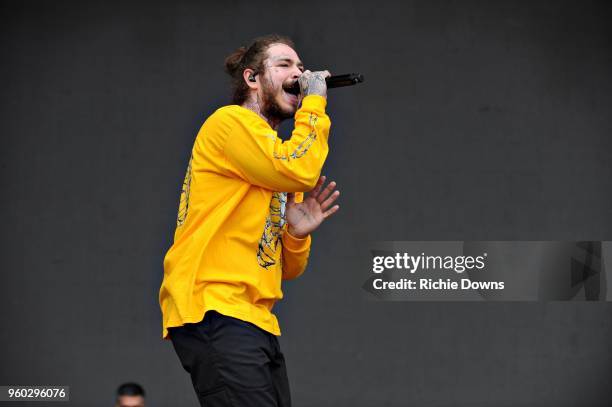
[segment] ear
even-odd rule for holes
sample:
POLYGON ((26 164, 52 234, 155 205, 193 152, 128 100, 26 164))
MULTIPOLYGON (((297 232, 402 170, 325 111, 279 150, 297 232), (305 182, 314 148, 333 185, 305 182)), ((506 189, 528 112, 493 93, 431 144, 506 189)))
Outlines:
POLYGON ((255 71, 252 69, 248 68, 243 71, 243 79, 245 82, 251 89, 256 90, 258 89, 259 85, 255 71))

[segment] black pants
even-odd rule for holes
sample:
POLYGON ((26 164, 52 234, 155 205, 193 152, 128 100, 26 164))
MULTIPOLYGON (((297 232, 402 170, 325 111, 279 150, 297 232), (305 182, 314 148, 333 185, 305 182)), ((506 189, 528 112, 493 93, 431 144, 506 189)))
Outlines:
POLYGON ((290 407, 291 403, 289 386, 284 357, 280 350, 277 337, 248 322, 226 316, 214 311, 208 311, 202 322, 169 329, 170 338, 183 367, 190 375, 201 406, 206 407, 241 407, 245 406, 262 407, 290 407))

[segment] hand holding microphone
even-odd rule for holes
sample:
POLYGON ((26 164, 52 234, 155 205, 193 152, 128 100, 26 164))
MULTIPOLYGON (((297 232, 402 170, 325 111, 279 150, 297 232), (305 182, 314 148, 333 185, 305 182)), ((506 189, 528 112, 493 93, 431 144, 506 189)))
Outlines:
POLYGON ((319 71, 313 72, 306 70, 302 74, 297 81, 300 89, 300 93, 304 96, 311 95, 319 95, 325 97, 327 96, 327 89, 326 78, 328 78, 332 75, 327 70, 323 71, 319 71))
POLYGON ((362 74, 356 74, 356 73, 337 75, 331 76, 328 71, 319 71, 313 72, 306 70, 293 85, 286 89, 287 92, 297 95, 301 93, 304 96, 311 94, 318 94, 326 98, 327 89, 354 85, 360 83, 364 82, 364 78, 362 74))

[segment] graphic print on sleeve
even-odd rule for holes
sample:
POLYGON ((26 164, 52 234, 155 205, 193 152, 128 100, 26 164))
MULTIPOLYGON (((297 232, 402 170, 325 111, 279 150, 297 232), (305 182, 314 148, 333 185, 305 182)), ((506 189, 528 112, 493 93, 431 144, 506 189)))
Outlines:
MULTIPOLYGON (((318 117, 311 113, 309 117, 309 121, 310 131, 308 135, 295 149, 290 155, 289 159, 294 159, 301 158, 309 149, 313 143, 317 139, 316 128, 315 128, 317 121, 318 117)), ((275 153, 274 156, 275 159, 287 160, 288 157, 275 153)))
POLYGON ((193 153, 190 158, 185 177, 182 185, 180 197, 179 207, 177 219, 177 226, 180 226, 184 223, 188 213, 189 205, 189 199, 191 182, 192 172, 192 167, 193 153))
POLYGON ((281 192, 274 192, 270 201, 269 212, 264 225, 264 230, 258 245, 257 258, 258 264, 262 267, 266 269, 276 264, 275 255, 279 245, 282 245, 280 238, 283 227, 286 221, 286 216, 285 212, 287 197, 287 193, 281 192))

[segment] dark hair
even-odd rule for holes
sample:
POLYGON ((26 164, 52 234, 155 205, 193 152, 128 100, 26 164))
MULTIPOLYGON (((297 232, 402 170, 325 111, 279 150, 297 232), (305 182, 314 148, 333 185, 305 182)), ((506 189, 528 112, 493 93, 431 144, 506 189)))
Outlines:
POLYGON ((248 97, 249 87, 245 82, 243 77, 243 73, 245 69, 249 68, 254 70, 256 74, 263 73, 265 68, 263 63, 267 56, 266 52, 269 47, 274 44, 284 44, 289 46, 295 48, 293 41, 288 37, 276 34, 271 34, 254 39, 249 47, 240 47, 231 54, 225 60, 225 71, 232 77, 232 103, 240 105, 244 103, 248 97))
POLYGON ((145 392, 142 386, 136 383, 131 382, 127 383, 121 384, 117 390, 117 397, 124 396, 140 396, 145 397, 145 392))

